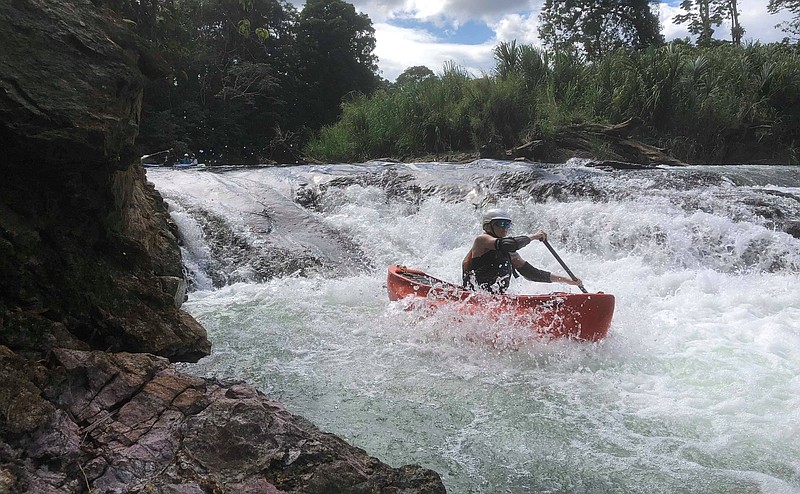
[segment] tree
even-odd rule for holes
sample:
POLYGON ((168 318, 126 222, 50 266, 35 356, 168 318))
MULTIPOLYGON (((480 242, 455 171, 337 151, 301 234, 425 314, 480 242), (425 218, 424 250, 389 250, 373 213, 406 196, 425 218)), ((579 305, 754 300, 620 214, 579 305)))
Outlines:
POLYGON ((400 86, 411 83, 418 83, 424 80, 435 76, 434 72, 426 66, 412 66, 404 70, 396 79, 396 84, 400 86))
POLYGON ((741 46, 742 40, 745 30, 741 25, 739 21, 739 17, 738 0, 727 0, 727 9, 731 24, 731 38, 734 45, 741 46))
POLYGON ((732 43, 737 46, 741 46, 743 36, 746 31, 740 23, 739 16, 738 0, 684 0, 681 4, 681 9, 687 12, 674 16, 674 21, 679 24, 689 22, 688 31, 698 36, 697 46, 709 46, 712 42, 712 36, 715 31, 713 26, 718 26, 727 18, 731 24, 730 34, 732 43))
POLYGON ((495 71, 500 78, 505 79, 511 74, 518 71, 521 57, 520 49, 517 45, 516 40, 512 40, 510 43, 505 41, 496 46, 493 51, 495 62, 495 71))
POLYGON ((630 47, 636 49, 663 44, 658 18, 651 8, 652 0, 545 0, 540 17, 539 33, 544 45, 555 51, 571 51, 577 49, 591 61, 596 61, 612 50, 623 47, 630 47))
POLYGON ((296 39, 299 65, 298 70, 302 79, 304 117, 312 128, 331 123, 339 116, 343 97, 352 92, 370 94, 378 87, 380 80, 377 74, 377 58, 374 53, 376 43, 373 27, 368 15, 356 13, 354 6, 341 0, 307 0, 296 25, 296 39))
POLYGON ((783 31, 793 35, 797 38, 800 37, 800 0, 770 0, 768 4, 768 10, 771 14, 775 14, 782 10, 787 10, 795 15, 792 20, 778 25, 783 31))
POLYGON ((357 13, 352 5, 342 0, 308 0, 301 14, 286 0, 91 0, 97 4, 112 8, 141 36, 151 41, 173 72, 171 76, 151 83, 145 88, 138 144, 143 153, 172 147, 195 151, 204 149, 219 157, 231 160, 269 158, 270 141, 292 135, 301 140, 311 131, 337 119, 343 98, 354 92, 369 94, 383 82, 377 76, 374 30, 368 17, 357 13))
POLYGON ((150 83, 145 89, 138 144, 143 152, 181 146, 194 151, 203 149, 219 155, 221 149, 228 149, 237 154, 229 159, 238 159, 262 147, 293 117, 294 109, 290 102, 291 90, 297 83, 288 65, 294 61, 292 28, 297 18, 296 10, 282 0, 97 0, 103 1, 129 19, 137 32, 151 41, 172 69, 172 77, 150 83))
POLYGON ((674 21, 678 24, 688 23, 688 31, 697 36, 697 46, 709 46, 712 42, 714 30, 713 26, 719 26, 723 20, 723 13, 728 0, 684 0, 679 7, 686 13, 674 16, 674 21))

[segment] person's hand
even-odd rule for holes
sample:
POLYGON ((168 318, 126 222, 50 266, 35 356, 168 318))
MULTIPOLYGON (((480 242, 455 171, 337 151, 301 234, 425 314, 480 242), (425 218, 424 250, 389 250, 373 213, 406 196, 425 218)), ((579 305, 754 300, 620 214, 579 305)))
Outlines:
POLYGON ((547 240, 547 235, 544 231, 540 230, 528 236, 532 240, 530 241, 536 240, 543 241, 547 240))
POLYGON ((573 279, 568 279, 566 282, 567 284, 575 286, 583 286, 583 283, 581 279, 571 280, 573 279))

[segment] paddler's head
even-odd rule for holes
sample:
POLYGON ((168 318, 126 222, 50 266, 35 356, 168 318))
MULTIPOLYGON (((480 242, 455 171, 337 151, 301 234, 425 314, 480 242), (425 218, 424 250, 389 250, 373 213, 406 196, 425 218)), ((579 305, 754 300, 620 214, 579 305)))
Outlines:
POLYGON ((482 223, 484 231, 493 237, 500 238, 507 236, 512 223, 510 215, 505 210, 498 208, 493 208, 486 211, 483 216, 482 223))

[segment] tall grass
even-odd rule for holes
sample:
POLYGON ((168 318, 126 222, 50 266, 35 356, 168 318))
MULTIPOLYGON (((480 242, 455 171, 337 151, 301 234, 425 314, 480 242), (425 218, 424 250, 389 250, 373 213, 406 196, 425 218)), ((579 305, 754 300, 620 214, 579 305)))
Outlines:
POLYGON ((571 53, 548 53, 532 46, 503 43, 495 49, 496 68, 493 74, 473 78, 463 69, 450 62, 437 77, 377 92, 371 97, 358 96, 344 103, 341 119, 334 125, 323 129, 308 145, 305 152, 325 161, 355 161, 386 156, 402 158, 418 155, 478 150, 486 144, 508 148, 527 140, 552 137, 567 125, 589 121, 615 123, 637 116, 645 122, 646 137, 683 159, 691 161, 715 161, 746 152, 745 147, 761 146, 765 149, 780 149, 796 159, 800 121, 800 47, 778 44, 699 48, 679 43, 639 51, 619 50, 592 64, 571 53))

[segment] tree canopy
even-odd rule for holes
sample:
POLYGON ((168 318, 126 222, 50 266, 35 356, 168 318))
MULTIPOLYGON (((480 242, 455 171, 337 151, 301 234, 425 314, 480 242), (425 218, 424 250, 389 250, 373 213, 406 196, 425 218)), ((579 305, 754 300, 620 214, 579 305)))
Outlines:
MULTIPOLYGON (((375 32, 368 17, 343 0, 308 0, 300 12, 286 0, 92 0, 117 11, 141 36, 149 40, 172 69, 170 77, 152 82, 145 90, 138 143, 143 155, 173 147, 175 154, 204 151, 203 161, 292 163, 299 149, 310 140, 365 158, 426 150, 441 151, 493 144, 509 147, 522 140, 546 135, 565 123, 587 118, 614 121, 636 116, 657 132, 669 132, 701 147, 727 133, 767 132, 779 144, 797 127, 797 48, 785 43, 767 47, 731 47, 729 43, 710 40, 717 20, 730 19, 733 45, 742 40, 736 0, 684 0, 685 20, 698 34, 696 51, 689 40, 664 46, 651 0, 545 0, 540 31, 546 47, 504 42, 495 47, 495 72, 470 82, 472 76, 452 62, 438 78, 427 66, 408 67, 392 85, 378 77, 375 32)), ((799 33, 800 0, 770 0, 770 12, 788 9, 797 15, 786 31, 799 33)))
POLYGON ((675 16, 674 21, 679 24, 688 23, 688 31, 697 36, 697 46, 710 46, 713 42, 714 26, 720 26, 725 19, 729 20, 731 27, 730 35, 732 44, 740 46, 745 30, 739 21, 739 15, 738 0, 684 0, 680 5, 684 13, 675 16))
POLYGON ((297 57, 301 64, 298 68, 306 93, 304 98, 305 118, 312 118, 316 115, 319 122, 324 124, 333 123, 339 115, 342 97, 352 92, 370 93, 376 89, 380 80, 377 75, 377 57, 373 54, 376 42, 371 21, 366 15, 357 13, 353 5, 340 0, 308 0, 297 22, 297 57))
POLYGON ((773 14, 777 13, 782 10, 787 10, 793 14, 794 16, 792 20, 779 25, 784 31, 792 35, 797 39, 800 38, 800 0, 770 0, 768 4, 768 11, 773 14))
POLYGON ((341 0, 309 0, 300 12, 286 0, 95 0, 115 10, 133 25, 138 34, 152 42, 173 71, 169 78, 153 82, 146 88, 138 143, 143 153, 174 147, 179 154, 201 149, 216 159, 245 161, 269 158, 272 141, 289 138, 299 142, 319 128, 336 120, 341 110, 342 98, 355 93, 370 94, 378 85, 374 30, 368 16, 357 13, 352 5, 341 0))
POLYGON ((399 86, 410 83, 417 83, 435 76, 434 72, 429 68, 425 66, 414 66, 406 68, 397 78, 395 83, 399 86))
POLYGON ((540 16, 539 33, 544 45, 553 51, 578 50, 589 60, 597 60, 617 48, 628 47, 636 49, 663 44, 658 18, 651 8, 652 0, 545 0, 540 16))

